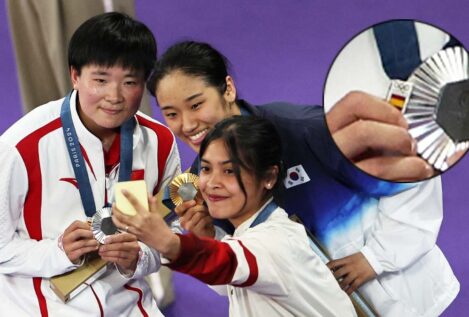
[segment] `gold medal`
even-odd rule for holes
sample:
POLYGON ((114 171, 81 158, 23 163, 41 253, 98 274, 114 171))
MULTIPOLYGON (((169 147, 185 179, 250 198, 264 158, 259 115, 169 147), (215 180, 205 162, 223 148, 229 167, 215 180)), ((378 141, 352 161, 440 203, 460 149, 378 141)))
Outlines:
POLYGON ((182 173, 173 179, 169 186, 169 194, 171 199, 173 203, 177 206, 181 204, 185 201, 196 199, 202 200, 201 194, 199 190, 199 176, 191 173, 182 173))

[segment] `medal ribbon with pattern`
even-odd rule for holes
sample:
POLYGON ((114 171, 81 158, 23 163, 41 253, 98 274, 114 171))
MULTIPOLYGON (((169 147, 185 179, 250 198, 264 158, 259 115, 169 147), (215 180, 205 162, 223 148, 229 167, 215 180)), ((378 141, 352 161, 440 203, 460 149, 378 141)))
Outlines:
MULTIPOLYGON (((73 123, 70 106, 71 92, 64 100, 61 107, 61 119, 64 137, 72 166, 73 166, 75 176, 77 180, 81 200, 87 217, 91 217, 96 213, 96 208, 84 158, 80 146, 79 140, 73 123)), ((120 127, 121 134, 119 175, 118 182, 130 180, 133 156, 133 131, 135 127, 135 119, 132 117, 120 127)))

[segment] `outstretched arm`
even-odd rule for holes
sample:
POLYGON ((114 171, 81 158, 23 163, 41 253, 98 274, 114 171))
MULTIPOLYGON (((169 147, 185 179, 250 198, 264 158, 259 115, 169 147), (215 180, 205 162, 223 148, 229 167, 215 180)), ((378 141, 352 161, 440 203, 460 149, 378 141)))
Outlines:
POLYGON ((169 259, 169 267, 180 272, 191 275, 208 284, 215 285, 229 284, 244 287, 255 285, 257 291, 261 292, 265 291, 271 294, 283 295, 287 293, 288 284, 286 280, 287 272, 292 269, 285 259, 279 256, 287 253, 278 250, 291 250, 291 244, 280 237, 272 237, 272 233, 266 232, 256 233, 247 240, 230 238, 222 242, 209 238, 198 237, 194 234, 180 235, 174 234, 156 211, 156 200, 153 196, 149 198, 150 211, 144 209, 131 194, 123 191, 123 193, 133 205, 137 211, 137 215, 127 216, 121 212, 113 205, 113 220, 118 227, 127 230, 149 246, 159 251, 165 258, 169 259), (266 250, 265 240, 276 246, 277 250, 266 250), (263 262, 263 270, 259 271, 259 262, 263 262), (262 257, 255 256, 262 253, 262 257))

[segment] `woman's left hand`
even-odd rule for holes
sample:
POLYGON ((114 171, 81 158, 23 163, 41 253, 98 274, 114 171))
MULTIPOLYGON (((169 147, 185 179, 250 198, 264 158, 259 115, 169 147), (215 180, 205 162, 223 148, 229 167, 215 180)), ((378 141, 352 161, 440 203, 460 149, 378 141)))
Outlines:
POLYGON ((374 270, 361 252, 339 259, 331 261, 327 264, 328 268, 333 272, 334 277, 338 280, 340 287, 350 295, 353 292, 365 283, 377 276, 374 270))

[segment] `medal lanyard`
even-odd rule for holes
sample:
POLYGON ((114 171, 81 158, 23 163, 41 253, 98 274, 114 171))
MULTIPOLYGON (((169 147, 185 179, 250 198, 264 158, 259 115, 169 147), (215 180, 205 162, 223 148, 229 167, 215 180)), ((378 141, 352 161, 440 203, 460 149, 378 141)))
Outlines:
POLYGON ((268 218, 278 206, 277 205, 273 200, 265 206, 260 212, 257 216, 256 218, 250 226, 250 228, 252 228, 257 225, 267 220, 268 218))
POLYGON ((415 26, 413 21, 404 20, 379 24, 373 27, 373 31, 376 39, 383 67, 386 73, 390 79, 397 79, 406 80, 410 75, 421 63, 419 44, 415 26))
MULTIPOLYGON (((64 136, 68 151, 71 163, 73 167, 75 176, 77 181, 83 207, 87 216, 92 217, 96 211, 96 207, 85 163, 84 157, 81 150, 78 137, 75 129, 73 123, 70 106, 70 100, 72 93, 70 93, 64 100, 61 107, 61 119, 64 136)), ((126 181, 130 180, 132 164, 133 140, 133 132, 135 125, 135 119, 131 118, 121 126, 120 161, 118 181, 126 181)))

